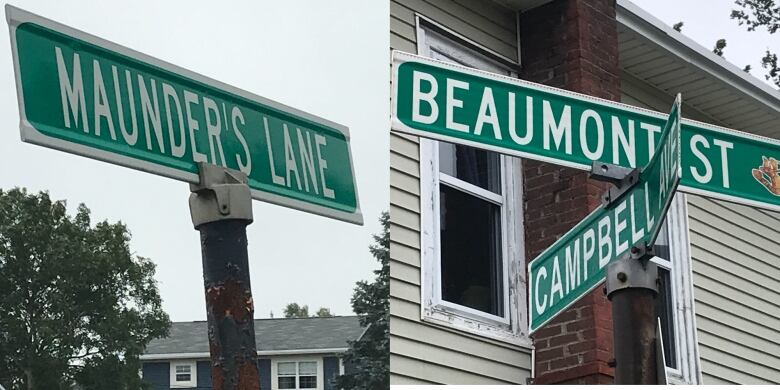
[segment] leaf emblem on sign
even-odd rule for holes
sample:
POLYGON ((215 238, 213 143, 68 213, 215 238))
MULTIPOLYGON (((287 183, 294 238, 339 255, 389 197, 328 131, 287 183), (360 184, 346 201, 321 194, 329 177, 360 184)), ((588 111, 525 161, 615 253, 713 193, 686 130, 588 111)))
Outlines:
POLYGON ((753 177, 771 193, 776 196, 780 196, 780 175, 778 175, 778 160, 774 158, 762 156, 762 163, 760 167, 756 169, 752 169, 752 173, 753 177))

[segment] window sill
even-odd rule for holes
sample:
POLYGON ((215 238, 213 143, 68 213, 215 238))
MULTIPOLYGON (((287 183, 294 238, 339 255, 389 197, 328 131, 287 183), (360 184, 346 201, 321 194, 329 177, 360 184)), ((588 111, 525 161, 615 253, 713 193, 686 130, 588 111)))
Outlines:
POLYGON ((520 347, 526 349, 532 349, 532 341, 528 336, 520 333, 516 333, 507 327, 500 327, 491 322, 485 322, 454 314, 438 306, 433 306, 424 309, 421 318, 422 321, 440 326, 464 333, 468 336, 474 336, 512 345, 514 347, 520 347))

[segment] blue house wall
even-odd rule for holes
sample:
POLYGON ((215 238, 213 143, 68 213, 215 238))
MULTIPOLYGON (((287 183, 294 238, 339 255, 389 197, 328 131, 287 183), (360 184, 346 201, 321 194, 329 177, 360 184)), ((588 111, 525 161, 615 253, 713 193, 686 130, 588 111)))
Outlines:
POLYGON ((323 357, 324 390, 335 390, 336 388, 334 382, 335 378, 339 373, 339 359, 336 357, 323 357))
MULTIPOLYGON (((170 390, 170 362, 144 362, 142 371, 144 380, 152 385, 152 390, 170 390)), ((339 358, 332 356, 323 358, 324 390, 336 390, 332 380, 339 374, 339 358)), ((197 387, 194 389, 203 390, 212 390, 211 370, 209 361, 197 361, 197 387)), ((258 365, 260 377, 260 390, 271 390, 272 383, 271 372, 271 359, 258 359, 258 365)))
POLYGON ((144 380, 151 384, 153 390, 170 390, 170 362, 153 362, 151 363, 143 363, 143 367, 142 371, 144 380))

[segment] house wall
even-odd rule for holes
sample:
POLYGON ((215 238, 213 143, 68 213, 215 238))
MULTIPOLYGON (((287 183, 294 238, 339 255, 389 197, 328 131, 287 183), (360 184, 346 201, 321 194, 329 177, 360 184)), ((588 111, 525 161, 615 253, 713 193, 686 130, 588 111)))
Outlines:
MULTIPOLYGON (((692 195, 687 196, 697 333, 703 384, 780 384, 780 287, 780 238, 776 233, 780 228, 780 214, 692 195)), ((622 76, 623 103, 664 111, 672 98, 627 75, 622 76)), ((685 117, 715 124, 720 123, 692 107, 684 106, 682 112, 685 117)))
POLYGON ((211 370, 211 361, 197 361, 197 379, 198 389, 211 389, 213 384, 212 385, 211 370))
MULTIPOLYGON (((170 362, 143 362, 142 374, 144 379, 151 384, 153 390, 170 390, 170 362)), ((339 358, 336 356, 325 356, 322 358, 323 364, 323 375, 324 379, 323 390, 335 390, 336 388, 332 382, 335 377, 339 375, 340 369, 339 358)), ((197 361, 197 387, 194 389, 212 389, 211 366, 210 361, 197 361)), ((271 358, 259 358, 258 363, 260 378, 260 390, 270 390, 272 387, 271 358)))
POLYGON ((704 384, 780 384, 780 255, 780 238, 777 233, 780 228, 780 214, 688 195, 688 203, 696 317, 700 354, 704 384))
MULTIPOLYGON (((419 142, 417 138, 393 133, 390 138, 391 150, 390 227, 391 287, 390 310, 391 356, 391 384, 431 384, 435 383, 468 384, 506 384, 523 383, 530 376, 531 360, 529 350, 516 346, 479 337, 421 321, 420 187, 419 142)), ((516 13, 491 2, 481 3, 479 7, 473 7, 473 3, 465 0, 392 0, 390 4, 391 48, 416 54, 415 12, 446 27, 495 52, 511 59, 517 59, 516 13), (469 9, 464 5, 469 5, 476 9, 469 9)))
POLYGON ((339 357, 323 357, 324 390, 335 390, 337 389, 333 382, 334 380, 339 374, 340 367, 339 366, 339 357))
POLYGON ((153 390, 170 390, 170 362, 144 362, 142 366, 142 375, 144 380, 151 384, 153 390))

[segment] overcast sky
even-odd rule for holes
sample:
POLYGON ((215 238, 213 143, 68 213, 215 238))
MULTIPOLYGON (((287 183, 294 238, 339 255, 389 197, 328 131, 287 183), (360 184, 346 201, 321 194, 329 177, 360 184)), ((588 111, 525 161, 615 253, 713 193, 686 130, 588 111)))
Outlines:
POLYGON ((745 25, 739 26, 736 20, 730 19, 731 10, 740 8, 731 0, 631 0, 631 1, 668 25, 671 26, 678 22, 683 21, 682 33, 708 49, 713 49, 717 40, 722 38, 726 39, 727 45, 724 51, 724 58, 740 68, 750 64, 752 68, 750 73, 761 80, 777 88, 774 84, 765 80, 764 76, 767 72, 761 66, 761 59, 764 55, 767 48, 780 56, 780 32, 769 34, 764 27, 753 32, 748 32, 745 25))
MULTIPOLYGON (((227 4, 211 1, 159 1, 137 0, 120 7, 105 1, 10 1, 23 9, 259 95, 311 113, 349 127, 359 195, 365 223, 363 227, 254 201, 254 223, 247 228, 252 285, 256 317, 281 316, 285 303, 296 302, 309 305, 311 311, 327 306, 337 315, 351 315, 350 298, 356 281, 373 277, 372 270, 378 266, 368 252, 372 234, 380 230, 377 218, 388 206, 388 90, 389 4, 385 1, 346 0, 332 1, 238 1, 227 4)), ((188 206, 189 186, 185 183, 21 142, 18 127, 19 116, 7 26, 0 38, 0 156, 0 188, 25 187, 31 191, 48 190, 54 199, 67 199, 71 212, 83 201, 92 211, 93 221, 105 220, 126 222, 133 235, 131 247, 136 254, 154 259, 164 308, 174 321, 206 320, 199 238, 191 223, 188 206)))

